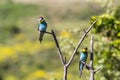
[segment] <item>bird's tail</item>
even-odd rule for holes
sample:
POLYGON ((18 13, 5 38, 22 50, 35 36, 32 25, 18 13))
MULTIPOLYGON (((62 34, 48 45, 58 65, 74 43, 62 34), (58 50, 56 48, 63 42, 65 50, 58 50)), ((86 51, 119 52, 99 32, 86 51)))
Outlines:
POLYGON ((79 72, 79 76, 81 79, 82 74, 82 70, 80 70, 79 72))
POLYGON ((79 75, 81 79, 82 73, 82 69, 83 71, 84 64, 82 64, 79 60, 79 75))
POLYGON ((44 32, 40 32, 39 38, 40 44, 42 42, 43 38, 44 32))

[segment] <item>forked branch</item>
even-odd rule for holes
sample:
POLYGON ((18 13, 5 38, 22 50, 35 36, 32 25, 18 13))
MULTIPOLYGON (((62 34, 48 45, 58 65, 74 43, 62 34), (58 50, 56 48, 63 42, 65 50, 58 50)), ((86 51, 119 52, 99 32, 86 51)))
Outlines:
MULTIPOLYGON (((66 61, 66 57, 64 60, 62 53, 57 39, 55 34, 53 30, 51 30, 51 33, 49 32, 45 32, 49 34, 52 34, 53 37, 58 51, 61 62, 62 63, 64 67, 64 71, 63 80, 67 80, 67 71, 69 66, 73 60, 73 59, 75 55, 78 50, 78 49, 82 43, 88 33, 92 28, 93 26, 97 21, 97 18, 88 28, 85 32, 80 40, 75 48, 75 49, 69 61, 67 63, 66 61)), ((90 68, 90 66, 86 64, 85 65, 90 68)), ((83 61, 83 63, 84 63, 84 62, 83 61)))

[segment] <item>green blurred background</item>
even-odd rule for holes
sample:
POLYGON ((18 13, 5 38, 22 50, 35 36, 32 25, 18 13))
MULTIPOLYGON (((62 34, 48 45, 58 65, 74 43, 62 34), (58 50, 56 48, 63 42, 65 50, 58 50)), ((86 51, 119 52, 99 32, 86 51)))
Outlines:
MULTIPOLYGON (((45 34, 44 39, 44 40, 40 45, 38 38, 38 34, 39 36, 37 29, 38 23, 37 19, 41 16, 45 17, 46 20, 48 24, 48 30, 49 32, 52 28, 54 30, 60 43, 61 48, 64 56, 67 57, 67 61, 68 61, 77 43, 83 34, 84 32, 83 30, 87 29, 90 24, 90 20, 91 16, 98 15, 102 14, 105 10, 106 8, 101 5, 101 4, 94 1, 84 0, 0 0, 0 80, 62 80, 63 74, 63 67, 61 63, 59 58, 54 41, 51 35, 49 35, 45 34)), ((72 64, 70 66, 68 72, 68 80, 80 80, 79 76, 78 65, 79 55, 76 55, 74 60, 72 64)), ((96 41, 102 37, 101 35, 97 34, 95 34, 94 33, 93 29, 88 35, 81 46, 85 45, 89 47, 89 43, 91 35, 91 33, 95 35, 96 39, 96 41)), ((96 80, 118 80, 118 78, 116 78, 110 79, 106 77, 100 72, 96 74, 96 80)), ((89 72, 85 68, 81 80, 89 80, 89 72)), ((101 54, 97 55, 96 54, 98 53, 95 53, 95 62, 95 67, 100 66, 104 66, 105 65, 101 64, 96 63, 98 62, 97 58, 101 54)), ((95 48, 100 48, 100 46, 96 45, 95 48)), ((100 42, 99 45, 101 45, 100 42)), ((102 61, 102 59, 99 60, 102 61)), ((80 48, 79 51, 81 50, 80 48)))

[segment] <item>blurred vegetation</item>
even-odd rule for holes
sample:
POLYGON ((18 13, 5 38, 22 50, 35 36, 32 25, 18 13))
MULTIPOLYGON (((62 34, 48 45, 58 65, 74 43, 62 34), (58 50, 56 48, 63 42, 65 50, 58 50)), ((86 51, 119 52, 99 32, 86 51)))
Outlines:
POLYGON ((18 25, 18 21, 19 22, 21 18, 26 18, 24 17, 35 15, 33 14, 37 13, 36 9, 38 9, 38 7, 34 5, 31 5, 27 4, 29 5, 23 4, 16 4, 13 2, 11 1, 13 0, 7 0, 6 2, 0 5, 0 16, 1 14, 0 19, 0 23, 1 21, 0 28, 0 37, 1 35, 0 39, 0 43, 1 42, 7 41, 4 39, 8 39, 8 37, 10 38, 14 37, 12 36, 15 35, 21 32, 20 25, 18 25))
POLYGON ((96 45, 100 44, 99 45, 101 46, 96 46, 96 49, 96 50, 95 50, 97 54, 96 56, 98 60, 98 63, 101 65, 103 65, 103 70, 99 74, 104 76, 102 80, 119 80, 120 78, 120 66, 119 68, 120 64, 119 65, 120 61, 120 45, 119 47, 120 43, 120 19, 119 21, 120 16, 118 16, 120 11, 119 8, 119 6, 115 6, 112 5, 108 8, 106 8, 110 11, 113 11, 111 12, 107 12, 102 14, 98 16, 95 16, 91 17, 91 21, 93 22, 97 17, 99 19, 97 23, 95 24, 94 28, 94 32, 98 34, 97 35, 99 34, 102 38, 100 40, 100 37, 96 38, 97 42, 96 45), (100 49, 98 50, 97 50, 98 48, 100 49), (114 10, 113 9, 114 6, 114 10))
MULTIPOLYGON (((50 29, 54 29, 59 40, 62 51, 63 52, 65 57, 67 57, 67 61, 69 59, 77 43, 84 31, 89 25, 89 21, 90 17, 94 15, 99 15, 104 12, 106 8, 101 6, 97 3, 91 2, 82 2, 82 0, 79 4, 78 2, 72 4, 64 3, 65 4, 61 6, 59 5, 53 5, 53 3, 43 3, 37 4, 17 3, 11 0, 1 0, 0 7, 0 80, 62 80, 63 73, 63 69, 60 61, 57 52, 54 41, 53 40, 50 35, 45 35, 44 38, 45 39, 42 44, 39 44, 38 38, 37 25, 37 19, 40 15, 45 17, 47 22, 48 22, 48 31, 50 31, 50 29)), ((106 46, 114 46, 115 52, 116 53, 119 54, 118 50, 115 47, 119 48, 118 47, 118 41, 117 41, 119 36, 119 31, 116 32, 116 27, 118 31, 119 19, 119 8, 118 6, 114 15, 109 15, 108 13, 106 18, 101 16, 100 20, 103 21, 103 17, 109 21, 101 25, 106 25, 109 23, 115 26, 116 26, 115 29, 110 28, 109 30, 105 30, 108 27, 104 27, 105 32, 101 33, 104 34, 110 41, 109 45, 104 43, 104 44, 101 49, 107 48, 105 50, 109 51, 109 48, 105 47, 106 46), (105 33, 110 31, 114 32, 118 35, 117 37, 115 34, 111 34, 107 35, 105 33)), ((79 56, 77 55, 69 69, 68 78, 68 80, 75 80, 73 79, 79 80, 78 69, 78 62, 79 56)), ((105 75, 106 79, 107 80, 108 80, 110 75, 108 74, 109 70, 112 75, 119 67, 115 69, 115 67, 114 68, 113 72, 110 71, 111 67, 107 72, 106 67, 106 71, 103 75, 102 73, 96 76, 96 78, 103 79, 105 75)), ((101 61, 101 57, 106 57, 105 60, 110 60, 106 56, 108 52, 104 52, 102 56, 100 57, 98 56, 102 50, 100 52, 96 50, 95 50, 98 54, 94 57, 99 58, 95 59, 96 64, 98 64, 98 59, 101 61)), ((93 30, 87 37, 81 46, 85 45, 89 47, 90 34, 94 33, 93 32, 93 30)), ((89 77, 89 72, 85 70, 82 78, 83 80, 87 80, 89 77)), ((105 67, 107 66, 108 67, 114 65, 112 64, 110 63, 113 58, 114 61, 113 56, 105 67)), ((103 35, 95 34, 97 39, 102 39, 100 38, 104 36, 103 35)), ((115 61, 117 63, 118 58, 117 60, 115 53, 115 61)), ((116 80, 119 78, 113 79, 116 76, 113 76, 112 80, 116 80)), ((100 65, 105 65, 105 63, 101 63, 100 65)), ((100 26, 100 31, 103 31, 102 29, 100 26)), ((95 46, 97 50, 99 46, 95 46)), ((119 64, 116 64, 115 66, 119 66, 119 64)), ((117 78, 119 75, 119 70, 117 76, 117 78)), ((98 42, 100 41, 96 41, 100 44, 103 44, 98 42)), ((111 53, 110 57, 113 55, 111 53)))

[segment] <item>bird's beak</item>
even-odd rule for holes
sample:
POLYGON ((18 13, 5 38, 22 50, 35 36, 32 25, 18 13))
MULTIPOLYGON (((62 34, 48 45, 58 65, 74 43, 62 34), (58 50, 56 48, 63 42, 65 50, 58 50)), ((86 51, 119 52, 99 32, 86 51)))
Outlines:
POLYGON ((41 18, 39 18, 38 21, 41 21, 41 18))
POLYGON ((42 22, 45 20, 43 19, 41 20, 39 21, 42 22))

